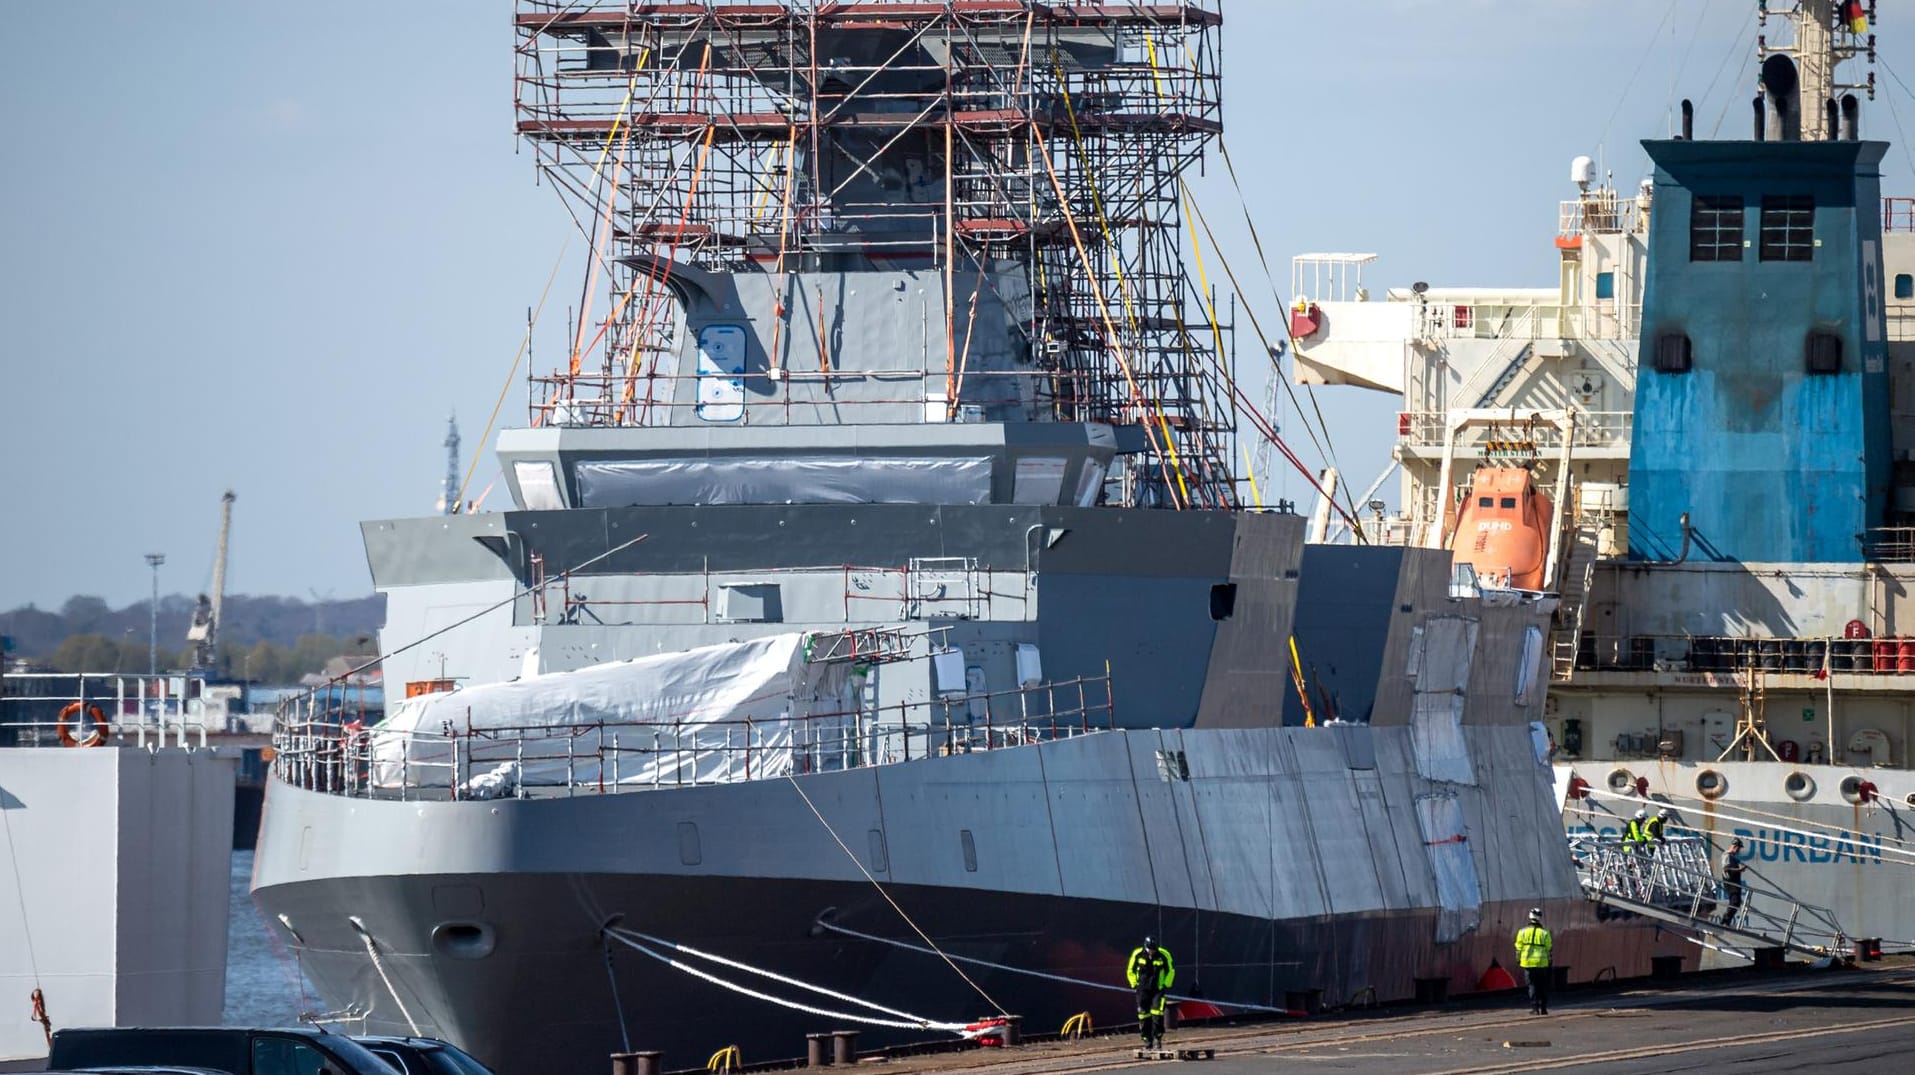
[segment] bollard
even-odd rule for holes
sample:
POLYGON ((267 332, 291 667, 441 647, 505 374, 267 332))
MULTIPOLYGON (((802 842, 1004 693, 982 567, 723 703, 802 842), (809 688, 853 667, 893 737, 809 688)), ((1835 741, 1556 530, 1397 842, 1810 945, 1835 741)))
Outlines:
POLYGON ((833 1045, 833 1062, 839 1064, 853 1064, 857 1063, 856 1046, 860 1031, 852 1030, 840 1030, 832 1033, 833 1045))
POLYGON ((663 1054, 659 1051, 640 1051, 633 1054, 636 1058, 636 1068, 635 1075, 660 1075, 661 1065, 660 1059, 663 1054))
POLYGON ((1021 1045, 1021 1015, 1006 1015, 1004 1024, 1002 1039, 1004 1047, 1013 1047, 1021 1045))
POLYGON ((827 1044, 833 1036, 829 1033, 807 1033, 806 1067, 820 1067, 829 1065, 831 1061, 831 1055, 827 1048, 827 1044))

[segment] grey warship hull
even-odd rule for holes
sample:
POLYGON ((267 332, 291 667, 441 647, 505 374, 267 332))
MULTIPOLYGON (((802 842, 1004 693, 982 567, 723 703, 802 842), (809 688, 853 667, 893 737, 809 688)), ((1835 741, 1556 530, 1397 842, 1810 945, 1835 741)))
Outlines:
MULTIPOLYGON (((1033 1032, 1051 1031, 1080 1010, 1101 1027, 1135 1018, 1115 972, 1137 936, 1160 936, 1179 957, 1179 991, 1239 1010, 1411 998, 1424 978, 1470 990, 1528 909, 1540 903, 1559 928, 1558 961, 1580 973, 1642 971, 1650 947, 1641 935, 1611 928, 1600 942, 1551 826, 1553 798, 1525 727, 1469 729, 1470 756, 1499 776, 1480 788, 1439 787, 1417 776, 1409 728, 1112 731, 1062 742, 796 778, 741 785, 555 799, 441 804, 359 801, 273 785, 256 881, 260 904, 293 923, 303 966, 329 1002, 361 1012, 366 1030, 448 1036, 505 1071, 588 1070, 624 1048, 664 1049, 667 1067, 691 1067, 730 1043, 755 1060, 799 1054, 805 1032, 838 1029, 830 1017, 756 1002, 605 937, 603 926, 690 947, 933 1019, 963 1021, 1004 1009, 1024 1016, 1033 1032), (1435 790, 1456 795, 1468 827, 1466 861, 1483 866, 1477 901, 1464 905, 1442 889, 1415 803, 1435 790), (1190 779, 1164 780, 1156 759, 1166 750, 1182 756, 1190 779), (927 951, 919 929, 964 973, 927 951)), ((681 956, 683 961, 832 1011, 845 1006, 681 956)), ((866 1030, 866 1042, 923 1038, 930 1032, 866 1030)))

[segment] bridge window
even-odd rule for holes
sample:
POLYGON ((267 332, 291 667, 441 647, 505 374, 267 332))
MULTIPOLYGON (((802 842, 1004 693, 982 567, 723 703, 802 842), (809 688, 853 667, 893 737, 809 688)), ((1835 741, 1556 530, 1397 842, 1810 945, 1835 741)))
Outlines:
POLYGON ((1600 272, 1596 275, 1595 284, 1596 298, 1600 300, 1611 299, 1615 298, 1615 272, 1600 272))
POLYGON ((1915 275, 1907 273, 1896 274, 1894 281, 1894 297, 1899 300, 1915 299, 1915 275))
POLYGON ((1743 245, 1743 203, 1738 195, 1696 195, 1692 202, 1690 228, 1690 259, 1695 262, 1716 261, 1741 261, 1743 245))
POLYGON ((1810 195, 1769 195, 1762 198, 1760 221, 1759 258, 1763 261, 1808 261, 1812 259, 1814 202, 1810 195))

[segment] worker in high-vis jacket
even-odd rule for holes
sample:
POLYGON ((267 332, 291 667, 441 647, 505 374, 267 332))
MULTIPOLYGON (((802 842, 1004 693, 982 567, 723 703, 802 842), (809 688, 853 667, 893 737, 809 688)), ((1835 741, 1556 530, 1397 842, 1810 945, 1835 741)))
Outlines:
POLYGON ((1527 925, 1515 934, 1515 943, 1519 966, 1525 971, 1533 1014, 1548 1015, 1548 989, 1552 972, 1553 936, 1543 925, 1540 907, 1529 911, 1527 925))
POLYGON ((1127 963, 1127 981, 1136 992, 1138 1016, 1144 1047, 1148 1049, 1160 1049, 1165 1031, 1165 1014, 1166 995, 1174 980, 1174 966, 1169 952, 1155 943, 1152 937, 1146 936, 1141 946, 1134 950, 1127 963))
POLYGON ((1649 815, 1646 808, 1637 810, 1632 818, 1627 824, 1622 842, 1625 851, 1637 852, 1645 849, 1651 838, 1648 827, 1649 823, 1649 815))

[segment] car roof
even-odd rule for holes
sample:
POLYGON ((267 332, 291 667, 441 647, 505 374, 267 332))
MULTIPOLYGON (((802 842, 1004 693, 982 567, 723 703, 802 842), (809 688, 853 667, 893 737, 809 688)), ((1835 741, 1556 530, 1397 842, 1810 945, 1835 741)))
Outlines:
POLYGON ((447 1043, 438 1039, 412 1036, 380 1035, 352 1035, 352 1040, 362 1044, 405 1045, 425 1049, 435 1049, 444 1048, 447 1043))

